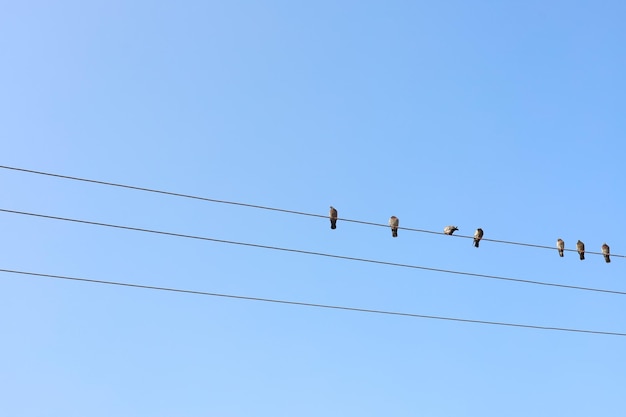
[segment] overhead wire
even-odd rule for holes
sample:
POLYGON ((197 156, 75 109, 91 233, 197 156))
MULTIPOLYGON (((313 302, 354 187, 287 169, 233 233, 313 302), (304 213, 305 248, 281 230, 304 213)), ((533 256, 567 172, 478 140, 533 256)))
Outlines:
POLYGON ((97 226, 155 234, 227 244, 266 249, 346 260, 397 267, 468 276, 521 283, 554 287, 613 294, 620 295, 626 295, 624 291, 611 290, 562 284, 531 280, 476 273, 467 272, 436 268, 370 259, 354 257, 311 251, 243 242, 199 236, 164 231, 142 228, 78 219, 27 212, 0 208, 0 212, 43 218, 97 226))
MULTIPOLYGON (((240 206, 245 207, 319 218, 328 218, 328 215, 324 215, 299 211, 232 201, 216 199, 186 194, 117 183, 78 177, 9 166, 0 165, 0 169, 4 169, 58 178, 122 188, 153 193, 197 200, 215 203, 240 206)), ((537 248, 543 249, 556 250, 556 246, 551 246, 497 239, 482 238, 481 241, 537 248)), ((473 236, 459 234, 449 235, 444 234, 446 233, 423 229, 404 227, 398 227, 398 229, 407 231, 450 236, 458 238, 473 239, 473 236)), ((381 227, 390 227, 386 224, 338 217, 338 221, 381 227)), ((603 255, 601 252, 585 251, 585 255, 603 255)), ((615 254, 611 253, 610 257, 626 258, 626 255, 615 254)), ((577 252, 577 250, 565 248, 564 251, 571 252, 577 252)))
POLYGON ((311 307, 367 313, 408 317, 488 325, 503 326, 521 328, 554 331, 582 333, 600 335, 607 335, 625 337, 626 333, 581 329, 502 322, 449 317, 419 314, 373 309, 304 302, 228 294, 147 285, 115 281, 100 280, 31 272, 6 269, 0 269, 0 272, 23 275, 92 283, 161 291, 225 298, 281 304, 311 307))

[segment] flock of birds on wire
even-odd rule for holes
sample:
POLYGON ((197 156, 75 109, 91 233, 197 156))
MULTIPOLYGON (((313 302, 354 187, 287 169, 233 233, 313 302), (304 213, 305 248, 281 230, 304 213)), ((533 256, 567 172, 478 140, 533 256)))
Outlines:
MULTIPOLYGON (((399 218, 395 216, 391 216, 388 223, 392 232, 392 237, 398 237, 399 218)), ((331 229, 336 229, 336 225, 338 218, 338 210, 331 205, 329 215, 331 225, 331 229)), ((473 245, 477 248, 479 247, 479 243, 483 236, 484 232, 481 228, 477 228, 474 234, 473 245)), ((606 263, 610 263, 610 247, 604 242, 601 248, 606 263)), ((564 256, 565 243, 563 239, 559 238, 558 237, 556 246, 560 257, 564 256)), ((576 246, 577 251, 581 260, 584 260, 585 246, 582 241, 578 240, 576 246)), ((459 230, 458 227, 450 225, 444 228, 443 233, 447 235, 452 235, 455 231, 459 230)))

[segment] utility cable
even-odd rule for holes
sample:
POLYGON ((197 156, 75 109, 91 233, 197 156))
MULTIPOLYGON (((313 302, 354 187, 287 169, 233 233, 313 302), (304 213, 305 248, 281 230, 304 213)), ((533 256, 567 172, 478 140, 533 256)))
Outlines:
POLYGON ((624 337, 626 333, 557 327, 533 325, 514 323, 479 320, 408 313, 382 310, 361 308, 284 300, 227 294, 182 289, 135 284, 123 282, 99 280, 30 272, 5 269, 0 269, 0 272, 49 278, 84 282, 119 286, 162 291, 235 299, 311 307, 367 313, 401 316, 415 318, 431 319, 488 325, 493 325, 532 329, 555 331, 583 333, 601 335, 619 336, 624 337))
MULTIPOLYGON (((91 183, 134 190, 204 201, 209 202, 247 207, 252 208, 320 218, 328 218, 328 215, 323 215, 279 208, 251 204, 203 197, 142 187, 71 176, 27 169, 0 165, 0 169, 5 169, 70 180, 91 183)), ((553 250, 557 250, 555 246, 550 246, 519 242, 486 238, 482 238, 481 241, 530 247, 553 250)), ((337 220, 359 224, 389 228, 387 224, 376 223, 372 222, 343 218, 337 220)), ((415 232, 442 235, 446 235, 442 232, 404 227, 400 227, 397 229, 415 232)), ((473 236, 459 234, 455 234, 451 237, 469 239, 473 239, 473 236)), ((600 252, 585 251, 585 255, 604 255, 600 252)), ((610 257, 615 257, 626 258, 626 255, 615 254, 611 254, 610 257)), ((573 252, 578 250, 565 248, 564 251, 573 252)))
POLYGON ((626 295, 626 292, 613 290, 576 286, 531 280, 522 279, 475 273, 451 270, 391 262, 362 258, 352 257, 319 252, 257 244, 205 237, 134 227, 62 217, 4 209, 0 208, 0 212, 50 219, 113 228, 170 236, 191 239, 227 244, 259 248, 317 256, 390 266, 422 270, 491 279, 546 286, 579 290, 605 293, 621 295, 626 295))

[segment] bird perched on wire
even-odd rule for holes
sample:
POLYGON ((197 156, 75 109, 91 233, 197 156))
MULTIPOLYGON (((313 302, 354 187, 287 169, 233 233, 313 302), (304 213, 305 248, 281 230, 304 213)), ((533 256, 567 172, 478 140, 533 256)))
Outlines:
POLYGON ((473 243, 476 248, 478 248, 480 240, 483 238, 483 231, 481 228, 477 228, 477 230, 475 231, 473 243))
POLYGON ((602 246, 602 252, 606 263, 610 263, 610 249, 609 247, 605 242, 602 246))
POLYGON ((395 216, 391 216, 389 220, 389 225, 391 228, 393 237, 397 237, 398 235, 399 219, 395 216))
POLYGON ((450 225, 451 226, 446 226, 444 229, 444 234, 448 235, 452 235, 455 231, 459 230, 456 226, 450 225))
POLYGON ((585 259, 584 255, 585 251, 585 246, 583 242, 579 240, 578 239, 576 246, 578 254, 579 252, 580 260, 584 260, 585 259))
POLYGON ((557 241, 557 247, 560 258, 564 256, 564 241, 560 238, 558 238, 557 241))
POLYGON ((338 214, 337 209, 336 209, 332 206, 330 206, 329 216, 331 225, 331 229, 336 229, 336 225, 338 214))

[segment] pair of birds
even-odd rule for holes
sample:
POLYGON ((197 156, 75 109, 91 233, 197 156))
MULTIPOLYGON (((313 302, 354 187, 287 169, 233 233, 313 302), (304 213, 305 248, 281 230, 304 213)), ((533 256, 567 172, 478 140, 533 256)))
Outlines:
MULTIPOLYGON (((584 260, 585 246, 582 241, 578 240, 576 245, 577 251, 579 254, 580 260, 584 260)), ((601 248, 606 263, 610 263, 610 248, 605 242, 601 248)), ((564 249, 565 245, 563 239, 559 238, 557 241, 557 247, 560 258, 564 256, 564 249)))
MULTIPOLYGON (((474 234, 473 245, 477 248, 479 247, 479 243, 480 241, 483 237, 484 233, 482 229, 483 228, 477 228, 474 234)), ((459 230, 458 227, 454 226, 450 225, 452 226, 446 226, 444 229, 444 234, 448 235, 452 235, 455 231, 459 230)))
MULTIPOLYGON (((393 237, 398 237, 399 219, 395 216, 391 216, 389 220, 389 225, 391 228, 393 237)), ((329 216, 331 225, 331 229, 336 229, 336 225, 338 217, 338 213, 337 209, 332 206, 330 206, 329 216)))
MULTIPOLYGON (((398 237, 399 218, 395 216, 391 216, 388 223, 391 228, 392 233, 392 237, 398 237)), ((336 229, 336 225, 338 217, 338 213, 337 209, 332 206, 330 206, 329 216, 331 225, 331 229, 336 229)), ((475 247, 479 247, 479 243, 483 236, 483 230, 479 227, 474 234, 474 239, 473 243, 475 247)), ((457 226, 446 226, 444 229, 444 234, 451 235, 456 231, 459 230, 457 226)))

